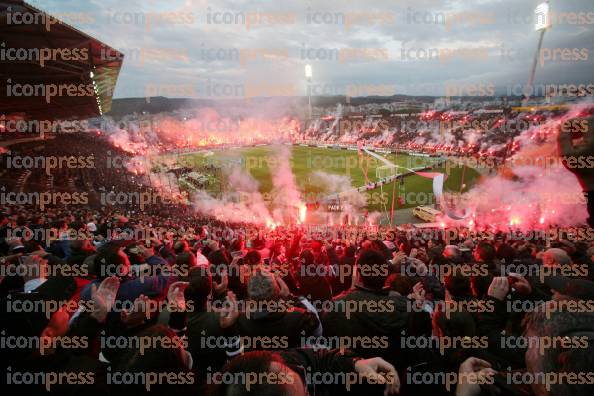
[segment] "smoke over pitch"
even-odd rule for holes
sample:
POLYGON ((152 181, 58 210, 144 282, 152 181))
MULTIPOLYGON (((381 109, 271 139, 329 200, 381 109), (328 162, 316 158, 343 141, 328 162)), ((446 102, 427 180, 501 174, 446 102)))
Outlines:
POLYGON ((285 146, 274 146, 276 166, 270 169, 271 173, 272 188, 269 194, 263 194, 259 192, 259 183, 253 178, 251 174, 237 165, 230 170, 227 178, 228 192, 221 197, 213 197, 202 191, 197 192, 192 198, 194 207, 198 212, 207 214, 224 221, 253 223, 258 224, 265 224, 269 226, 277 226, 281 224, 296 224, 302 221, 301 212, 305 206, 293 174, 290 161, 291 155, 290 149, 285 146))
POLYGON ((515 143, 520 145, 520 150, 508 160, 506 166, 500 169, 497 175, 484 177, 482 181, 467 193, 462 196, 458 206, 468 208, 474 215, 460 222, 444 221, 455 224, 486 226, 501 229, 516 228, 524 230, 554 226, 568 226, 584 224, 588 216, 585 198, 576 176, 564 167, 557 152, 556 141, 558 133, 569 133, 561 131, 561 125, 567 121, 577 117, 586 106, 592 104, 588 103, 575 106, 567 113, 544 124, 533 127, 523 132, 515 139, 515 143))

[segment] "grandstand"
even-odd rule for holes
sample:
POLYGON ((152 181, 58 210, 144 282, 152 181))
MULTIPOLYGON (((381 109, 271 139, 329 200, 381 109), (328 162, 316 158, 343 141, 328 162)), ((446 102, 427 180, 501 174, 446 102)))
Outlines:
POLYGON ((15 114, 26 115, 27 119, 47 120, 84 119, 100 115, 109 111, 111 107, 113 93, 123 61, 124 55, 111 47, 21 0, 2 0, 0 4, 0 29, 6 53, 12 59, 2 62, 1 78, 10 79, 13 86, 17 84, 32 86, 36 93, 41 93, 39 87, 59 86, 67 84, 77 86, 81 84, 85 87, 84 95, 69 95, 59 94, 47 100, 45 95, 22 96, 17 92, 9 97, 4 89, 0 94, 0 114, 8 116, 15 114), (56 52, 57 49, 72 49, 70 54, 56 52), (19 18, 11 17, 19 14, 19 18), (12 53, 8 49, 16 49, 12 53))
MULTIPOLYGON (((107 169, 106 153, 115 149, 106 141, 89 132, 87 119, 100 116, 111 109, 112 97, 124 57, 120 52, 58 19, 21 0, 0 0, 0 29, 4 46, 0 72, 0 77, 12 85, 0 91, 0 145, 2 149, 0 160, 0 182, 7 190, 20 192, 35 191, 65 192, 70 191, 96 191, 133 180, 125 169, 107 169), (63 167, 46 172, 39 168, 39 160, 32 168, 17 159, 22 155, 37 157, 92 157, 94 166, 87 168, 75 168, 63 167), (75 87, 77 95, 69 95, 68 87, 75 87), (66 57, 62 49, 70 49, 70 56, 66 57)), ((118 155, 127 156, 122 150, 118 155)))

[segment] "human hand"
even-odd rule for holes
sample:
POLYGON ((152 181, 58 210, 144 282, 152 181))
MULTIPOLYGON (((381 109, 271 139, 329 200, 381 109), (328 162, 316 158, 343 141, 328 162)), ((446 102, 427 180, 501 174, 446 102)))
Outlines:
POLYGON ((392 365, 381 358, 376 357, 374 358, 360 360, 355 363, 355 370, 360 377, 366 378, 370 384, 376 383, 377 384, 385 384, 386 386, 384 393, 385 396, 398 394, 400 389, 400 381, 396 370, 392 365))
POLYGON ((413 291, 407 296, 410 298, 414 300, 418 308, 422 307, 425 301, 425 297, 426 293, 424 289, 423 285, 420 281, 413 286, 413 291))
POLYGON ((488 295, 502 301, 504 300, 509 291, 509 283, 507 277, 494 277, 489 287, 488 291, 488 295))
POLYGON ((458 381, 456 389, 456 396, 477 396, 481 394, 480 384, 491 383, 496 372, 491 368, 491 364, 484 360, 473 357, 467 359, 460 365, 458 375, 458 381))
POLYGON ((213 289, 215 293, 215 294, 220 295, 226 292, 227 291, 228 283, 228 275, 226 269, 222 269, 221 272, 221 283, 213 282, 213 289))
POLYGON ((107 315, 111 310, 114 304, 120 284, 119 278, 113 276, 103 280, 98 288, 93 284, 91 288, 91 297, 93 304, 93 310, 90 315, 100 323, 105 321, 107 315))
POLYGON ((135 327, 140 325, 144 323, 145 319, 149 318, 151 313, 148 309, 149 299, 146 295, 141 295, 135 299, 132 310, 122 310, 120 317, 123 323, 128 327, 135 327))

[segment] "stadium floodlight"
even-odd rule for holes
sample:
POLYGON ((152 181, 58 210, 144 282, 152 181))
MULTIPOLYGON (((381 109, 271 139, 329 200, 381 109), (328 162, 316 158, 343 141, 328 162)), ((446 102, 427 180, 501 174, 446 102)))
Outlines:
POLYGON ((535 24, 535 30, 538 31, 545 30, 551 27, 550 8, 548 2, 543 2, 536 7, 534 11, 536 19, 535 24))
POLYGON ((94 74, 92 70, 90 73, 90 78, 93 79, 94 78, 94 74))
POLYGON ((551 22, 549 0, 540 4, 536 7, 534 12, 536 17, 535 30, 540 32, 537 48, 533 61, 527 86, 524 93, 525 97, 523 101, 526 106, 532 94, 538 58, 541 50, 545 32, 552 26, 551 22))
POLYGON ((306 64, 305 67, 305 76, 307 80, 308 84, 308 90, 307 88, 308 94, 308 108, 309 118, 311 121, 312 117, 312 113, 311 96, 311 81, 313 74, 312 66, 310 64, 306 64))
POLYGON ((313 75, 312 66, 310 64, 306 64, 308 65, 305 65, 305 75, 307 79, 311 79, 313 75))

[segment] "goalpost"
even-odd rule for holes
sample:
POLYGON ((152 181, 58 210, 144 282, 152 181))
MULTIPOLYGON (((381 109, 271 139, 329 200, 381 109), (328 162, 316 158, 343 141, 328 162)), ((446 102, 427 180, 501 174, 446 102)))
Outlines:
POLYGON ((398 167, 395 165, 385 165, 381 166, 376 167, 376 178, 379 180, 385 179, 393 176, 397 176, 399 175, 398 171, 398 167))

